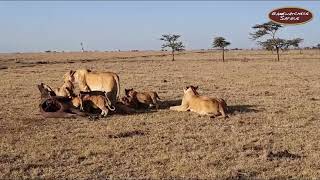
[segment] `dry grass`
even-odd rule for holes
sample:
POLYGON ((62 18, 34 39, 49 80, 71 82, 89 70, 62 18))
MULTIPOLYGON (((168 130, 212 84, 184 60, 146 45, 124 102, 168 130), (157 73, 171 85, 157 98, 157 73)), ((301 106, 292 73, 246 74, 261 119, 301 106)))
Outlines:
POLYGON ((271 62, 275 57, 268 52, 262 51, 228 51, 225 57, 229 59, 226 63, 219 62, 220 52, 186 52, 177 56, 177 61, 171 62, 169 56, 162 56, 163 52, 78 53, 0 54, 0 85, 0 179, 35 178, 59 179, 64 178, 74 179, 111 178, 171 178, 175 177, 208 178, 264 178, 262 179, 295 177, 302 178, 320 178, 320 172, 320 123, 319 119, 320 115, 320 51, 305 51, 301 56, 297 51, 284 52, 281 62, 271 62), (211 119, 188 112, 176 112, 165 109, 154 112, 131 115, 115 115, 96 121, 90 121, 86 118, 68 119, 45 119, 40 116, 38 106, 40 95, 36 87, 42 81, 54 87, 59 86, 64 73, 71 69, 76 69, 81 67, 89 68, 100 71, 109 70, 119 73, 122 90, 126 87, 155 90, 167 104, 181 99, 183 87, 190 84, 199 85, 201 94, 225 98, 231 109, 230 119, 211 119))

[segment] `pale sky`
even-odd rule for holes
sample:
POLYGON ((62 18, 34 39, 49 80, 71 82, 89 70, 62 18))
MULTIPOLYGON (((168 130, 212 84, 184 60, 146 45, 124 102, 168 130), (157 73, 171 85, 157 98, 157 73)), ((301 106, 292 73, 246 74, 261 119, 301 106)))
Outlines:
POLYGON ((141 50, 161 50, 160 34, 169 33, 177 33, 183 35, 181 39, 185 44, 187 49, 205 49, 210 48, 213 37, 222 36, 232 43, 230 48, 253 48, 257 47, 256 43, 248 38, 254 24, 270 21, 267 16, 272 9, 289 6, 301 7, 310 10, 314 15, 313 20, 307 24, 294 26, 285 26, 278 35, 283 38, 294 38, 299 37, 305 39, 302 46, 313 46, 320 43, 320 23, 319 19, 320 1, 248 1, 177 1, 173 2, 167 1, 96 1, 92 2, 86 1, 77 2, 73 1, 58 2, 50 1, 19 1, 21 2, 0 2, 0 52, 33 52, 49 50, 66 51, 81 51, 80 42, 83 42, 86 50, 98 50, 102 51, 119 49, 124 50, 136 49, 141 50))

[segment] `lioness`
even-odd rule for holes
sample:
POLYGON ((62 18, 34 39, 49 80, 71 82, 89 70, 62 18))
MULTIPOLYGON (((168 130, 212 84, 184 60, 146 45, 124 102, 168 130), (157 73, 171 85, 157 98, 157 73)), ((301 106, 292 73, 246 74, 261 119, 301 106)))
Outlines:
POLYGON ((220 115, 225 118, 227 117, 225 111, 226 113, 226 108, 227 106, 224 100, 219 98, 219 99, 212 98, 204 96, 200 96, 197 91, 198 87, 191 86, 187 86, 184 90, 184 95, 182 99, 182 102, 180 106, 174 106, 170 107, 170 110, 181 111, 187 111, 189 110, 197 113, 201 115, 209 115, 210 117, 214 117, 220 115))
POLYGON ((80 91, 86 91, 84 92, 93 91, 103 91, 107 93, 108 97, 111 101, 112 104, 115 104, 116 100, 119 99, 120 91, 120 86, 119 77, 116 73, 110 72, 92 72, 91 70, 85 69, 79 69, 75 71, 70 70, 69 72, 64 75, 64 79, 66 80, 70 80, 71 82, 78 83, 80 91))
POLYGON ((83 102, 88 101, 92 104, 94 108, 99 108, 101 111, 101 115, 103 116, 107 116, 109 111, 109 110, 114 111, 115 109, 116 108, 112 107, 110 100, 107 98, 104 92, 96 91, 92 91, 90 92, 80 92, 80 93, 77 97, 73 97, 72 102, 73 106, 77 107, 77 109, 80 105, 80 109, 83 110, 83 102))
POLYGON ((56 89, 55 92, 57 96, 69 97, 71 98, 74 94, 74 87, 73 83, 69 80, 65 80, 63 85, 59 88, 56 89))
POLYGON ((135 99, 131 101, 134 101, 136 99, 137 102, 144 107, 151 107, 155 106, 157 110, 159 108, 158 101, 160 98, 157 93, 152 91, 144 92, 138 92, 132 89, 125 89, 125 95, 130 98, 131 98, 135 99))

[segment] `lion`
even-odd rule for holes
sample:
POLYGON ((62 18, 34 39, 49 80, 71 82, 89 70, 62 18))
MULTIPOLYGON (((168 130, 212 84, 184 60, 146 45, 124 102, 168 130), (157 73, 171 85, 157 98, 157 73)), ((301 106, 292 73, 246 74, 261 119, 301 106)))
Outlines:
POLYGON ((116 73, 110 72, 92 72, 91 70, 85 69, 79 69, 75 71, 70 70, 69 72, 64 75, 64 81, 69 80, 74 83, 78 83, 80 91, 88 92, 91 91, 103 91, 107 93, 108 97, 111 101, 112 104, 115 104, 120 94, 120 84, 119 77, 116 73))
POLYGON ((112 106, 110 101, 105 94, 105 92, 97 91, 92 91, 90 92, 79 92, 81 93, 77 96, 72 98, 72 103, 74 107, 80 107, 80 110, 84 110, 83 107, 83 102, 90 102, 93 107, 95 108, 99 108, 101 110, 101 114, 103 117, 108 115, 109 110, 114 111, 115 111, 115 108, 112 106))
POLYGON ((132 97, 123 96, 120 100, 120 103, 124 104, 126 106, 131 108, 138 109, 139 107, 139 103, 137 99, 138 98, 132 97))
POLYGON ((150 108, 155 106, 157 110, 159 107, 158 100, 160 100, 160 98, 157 93, 152 91, 142 92, 138 92, 132 89, 125 89, 125 94, 128 98, 132 98, 131 102, 132 101, 137 101, 138 103, 138 105, 140 105, 145 108, 150 108))
POLYGON ((211 117, 215 117, 220 115, 225 118, 227 118, 226 111, 227 105, 225 101, 223 99, 219 98, 217 99, 199 95, 197 91, 198 87, 191 86, 187 86, 184 90, 184 95, 182 99, 182 102, 180 106, 172 106, 171 105, 170 110, 181 111, 186 111, 191 110, 189 111, 195 112, 201 115, 207 115, 211 117))
POLYGON ((69 80, 65 80, 63 84, 60 88, 56 88, 54 92, 55 92, 57 96, 69 97, 70 98, 74 96, 74 87, 73 83, 69 80))

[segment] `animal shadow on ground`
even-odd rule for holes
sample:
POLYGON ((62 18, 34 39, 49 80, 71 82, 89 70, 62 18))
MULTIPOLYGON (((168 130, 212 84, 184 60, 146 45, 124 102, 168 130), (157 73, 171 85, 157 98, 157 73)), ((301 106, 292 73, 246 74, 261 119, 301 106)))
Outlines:
POLYGON ((7 68, 9 67, 5 66, 0 65, 0 70, 9 69, 7 68))
POLYGON ((255 179, 255 178, 258 174, 257 172, 253 171, 249 171, 241 169, 237 169, 239 170, 232 171, 228 177, 224 179, 227 180, 242 180, 251 179, 255 179))
POLYGON ((255 105, 231 105, 229 106, 228 104, 228 108, 227 112, 231 114, 236 114, 240 113, 241 114, 243 113, 256 112, 254 113, 262 111, 262 109, 255 109, 258 107, 255 105))
POLYGON ((285 151, 273 152, 269 152, 267 155, 267 160, 271 161, 273 160, 288 159, 292 160, 296 159, 300 159, 303 157, 299 155, 298 155, 288 152, 288 150, 283 150, 285 151))
MULTIPOLYGON (((255 105, 228 105, 227 108, 227 113, 233 114, 240 113, 258 112, 262 111, 264 109, 257 109, 257 106, 255 105)), ((179 100, 175 100, 163 101, 160 103, 159 104, 159 109, 168 109, 171 107, 169 106, 174 106, 181 105, 182 100, 180 98, 179 100)))
POLYGON ((133 131, 121 132, 117 134, 113 135, 108 135, 109 138, 124 138, 136 136, 144 136, 145 134, 146 133, 140 130, 135 130, 133 131))
MULTIPOLYGON (((136 112, 132 113, 127 113, 119 112, 121 113, 117 112, 113 112, 109 114, 111 115, 107 114, 109 115, 105 117, 102 117, 100 113, 88 113, 88 112, 86 113, 89 121, 96 121, 104 119, 108 120, 107 119, 111 116, 128 116, 140 114, 154 113, 158 112, 155 110, 151 110, 147 109, 143 110, 138 109, 140 110, 136 110, 136 112)), ((100 112, 102 111, 96 110, 100 112)))
POLYGON ((172 100, 159 102, 159 109, 168 109, 171 107, 169 106, 174 106, 181 105, 182 100, 180 99, 178 100, 172 100))
POLYGON ((102 118, 107 118, 110 116, 128 116, 138 114, 152 113, 156 113, 157 111, 153 109, 131 109, 135 111, 133 112, 127 113, 122 110, 118 111, 119 110, 113 111, 109 111, 109 115, 106 117, 102 117, 101 114, 101 110, 97 108, 92 107, 92 104, 91 106, 89 101, 88 103, 84 104, 84 110, 88 116, 88 119, 91 121, 96 121, 101 119, 102 118))

